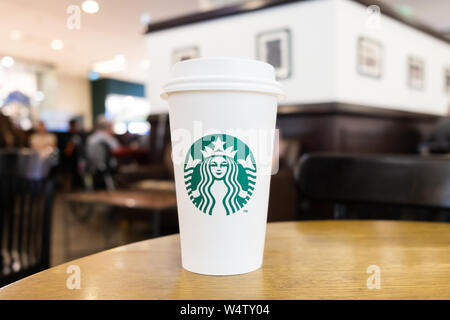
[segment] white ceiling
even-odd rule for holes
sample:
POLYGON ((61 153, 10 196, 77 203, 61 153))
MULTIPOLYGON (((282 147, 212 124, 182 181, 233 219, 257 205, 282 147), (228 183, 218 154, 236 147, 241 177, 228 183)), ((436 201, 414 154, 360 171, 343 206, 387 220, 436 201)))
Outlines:
MULTIPOLYGON (((81 13, 81 28, 77 30, 70 30, 65 26, 69 16, 66 12, 69 5, 77 5, 81 6, 82 0, 0 0, 0 55, 10 55, 17 59, 31 60, 53 64, 60 73, 86 77, 93 63, 99 61, 112 59, 117 54, 123 54, 127 62, 127 67, 124 71, 109 75, 115 78, 145 82, 147 73, 152 70, 143 70, 139 65, 146 56, 143 33, 145 28, 140 22, 141 13, 150 13, 153 22, 197 11, 213 3, 223 4, 237 0, 97 0, 100 5, 100 11, 95 14, 81 13), (50 48, 50 42, 54 39, 61 39, 64 43, 64 48, 60 51, 55 51, 50 48), (13 30, 21 31, 22 39, 14 41, 10 38, 13 30)), ((390 5, 408 5, 412 14, 416 17, 440 31, 450 31, 450 0, 383 0, 390 5)))
POLYGON ((69 15, 66 11, 69 5, 77 5, 81 6, 82 0, 0 0, 0 55, 10 55, 17 59, 21 59, 50 63, 56 66, 59 72, 67 74, 87 77, 89 71, 93 63, 98 61, 113 59, 116 54, 123 54, 127 62, 127 70, 112 75, 117 78, 139 81, 145 81, 147 71, 140 69, 140 61, 146 57, 143 32, 145 28, 140 22, 141 13, 149 13, 154 21, 187 13, 197 9, 197 0, 97 0, 100 5, 99 13, 93 14, 81 13, 81 29, 72 31, 65 26, 69 15), (51 50, 50 43, 53 39, 61 39, 64 43, 64 48, 60 51, 51 50), (22 34, 22 40, 12 41, 11 36, 12 30, 19 30, 22 34))

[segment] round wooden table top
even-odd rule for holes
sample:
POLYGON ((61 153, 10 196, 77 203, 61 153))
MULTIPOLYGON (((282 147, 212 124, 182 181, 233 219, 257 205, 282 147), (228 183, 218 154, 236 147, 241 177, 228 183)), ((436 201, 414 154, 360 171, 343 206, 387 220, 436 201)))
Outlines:
POLYGON ((54 267, 9 285, 0 289, 0 298, 5 299, 450 299, 450 224, 426 222, 362 221, 339 221, 284 222, 268 224, 264 262, 262 269, 247 274, 232 276, 205 276, 189 272, 181 268, 179 236, 173 235, 135 243, 109 250, 54 267), (66 283, 71 274, 66 273, 72 264, 80 268, 80 289, 68 289, 66 283))

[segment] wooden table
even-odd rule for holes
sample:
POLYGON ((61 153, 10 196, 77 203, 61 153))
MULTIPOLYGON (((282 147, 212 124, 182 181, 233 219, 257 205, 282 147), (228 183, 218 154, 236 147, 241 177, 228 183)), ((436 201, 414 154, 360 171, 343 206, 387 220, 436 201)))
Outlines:
POLYGON ((164 180, 149 179, 145 180, 141 180, 135 183, 131 184, 130 189, 136 190, 147 191, 157 190, 164 191, 170 191, 175 192, 175 182, 172 180, 164 180))
POLYGON ((268 225, 264 264, 262 269, 243 275, 218 277, 195 274, 182 269, 180 260, 179 235, 174 235, 140 242, 113 249, 64 264, 34 275, 0 289, 0 299, 450 299, 450 224, 436 223, 374 221, 342 221, 321 221, 272 223, 268 225), (67 275, 66 270, 69 265, 79 265, 81 272, 81 289, 67 290, 66 285, 67 275), (369 275, 366 271, 370 265, 380 266, 380 289, 369 290, 366 285, 369 275))
POLYGON ((100 204, 128 208, 133 208, 155 210, 161 210, 176 207, 176 196, 174 190, 154 190, 146 189, 145 191, 127 190, 101 191, 76 192, 65 195, 64 200, 72 203, 95 204, 100 204))
MULTIPOLYGON (((69 204, 95 205, 99 204, 108 206, 111 209, 105 215, 105 224, 104 228, 105 234, 105 241, 108 245, 110 237, 110 225, 109 220, 113 213, 115 208, 123 208, 142 209, 150 211, 153 233, 155 237, 160 235, 161 211, 177 207, 175 190, 147 189, 145 190, 124 190, 102 191, 95 191, 75 192, 64 195, 64 200, 69 204)), ((66 212, 64 222, 64 243, 66 258, 67 260, 71 258, 70 249, 70 229, 69 212, 66 212)))

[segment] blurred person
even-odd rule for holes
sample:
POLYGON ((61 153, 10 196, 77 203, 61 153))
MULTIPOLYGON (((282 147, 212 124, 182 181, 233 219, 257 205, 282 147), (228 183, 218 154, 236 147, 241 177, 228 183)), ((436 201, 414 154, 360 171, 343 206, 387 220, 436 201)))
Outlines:
POLYGON ((96 130, 87 138, 86 147, 86 156, 88 164, 88 169, 92 176, 93 181, 87 181, 88 188, 101 188, 105 187, 108 189, 114 189, 114 185, 111 175, 117 165, 113 154, 120 150, 120 144, 113 134, 113 127, 111 122, 107 120, 104 116, 100 116, 97 120, 96 130))
POLYGON ((34 150, 39 154, 40 170, 47 170, 49 177, 53 177, 56 168, 58 164, 59 158, 59 150, 57 146, 57 139, 56 135, 48 132, 44 123, 45 122, 40 121, 29 138, 29 144, 30 148, 34 150))
POLYGON ((18 148, 27 146, 27 138, 26 133, 19 129, 15 128, 13 123, 10 118, 0 112, 0 148, 18 148))
POLYGON ((44 123, 44 122, 40 121, 36 127, 34 133, 30 137, 30 147, 38 152, 43 158, 47 158, 51 156, 57 149, 57 139, 55 135, 48 132, 44 123))
POLYGON ((424 143, 419 146, 419 152, 424 155, 432 153, 450 153, 450 103, 449 105, 446 116, 441 119, 431 133, 427 138, 424 143))
POLYGON ((87 150, 86 148, 88 158, 95 157, 98 151, 94 148, 102 143, 106 144, 112 152, 116 151, 120 148, 120 144, 118 140, 114 137, 113 133, 113 129, 112 122, 108 121, 102 116, 100 116, 97 121, 96 129, 87 139, 87 150))
POLYGON ((13 133, 11 129, 11 124, 8 118, 2 114, 0 112, 0 148, 10 148, 14 147, 15 141, 13 133))
POLYGON ((67 191, 71 190, 73 186, 83 186, 83 177, 85 173, 86 162, 85 155, 85 141, 83 133, 80 127, 79 121, 76 119, 71 119, 69 122, 69 133, 63 145, 63 160, 62 166, 65 178, 65 188, 67 191))

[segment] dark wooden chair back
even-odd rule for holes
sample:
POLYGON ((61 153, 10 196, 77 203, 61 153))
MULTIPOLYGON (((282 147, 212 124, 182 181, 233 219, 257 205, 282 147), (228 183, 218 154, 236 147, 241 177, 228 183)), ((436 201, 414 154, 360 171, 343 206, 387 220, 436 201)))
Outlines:
POLYGON ((36 272, 49 268, 50 252, 50 235, 53 199, 53 186, 51 181, 48 177, 49 169, 48 165, 40 159, 38 154, 28 150, 13 150, 9 151, 0 151, 0 247, 1 251, 0 258, 0 287, 36 272))
POLYGON ((153 164, 158 163, 158 164, 163 162, 166 149, 170 143, 170 135, 169 118, 167 114, 159 114, 157 115, 150 115, 147 119, 151 127, 150 131, 149 148, 150 154, 149 163, 153 164))
POLYGON ((311 199, 329 201, 337 203, 361 203, 405 206, 425 208, 450 209, 450 158, 443 156, 424 157, 418 156, 363 155, 341 154, 318 154, 305 154, 300 160, 299 165, 296 170, 296 182, 301 196, 311 199))

